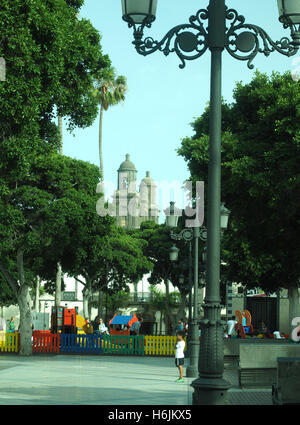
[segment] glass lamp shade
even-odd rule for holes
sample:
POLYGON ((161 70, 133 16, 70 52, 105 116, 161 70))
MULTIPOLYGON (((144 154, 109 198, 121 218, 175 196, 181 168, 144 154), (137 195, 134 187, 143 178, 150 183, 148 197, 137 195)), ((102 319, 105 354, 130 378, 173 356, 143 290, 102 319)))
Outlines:
POLYGON ((291 25, 292 24, 296 25, 300 24, 300 4, 299 0, 277 0, 278 4, 279 14, 279 20, 285 24, 291 25))
POLYGON ((164 210, 164 212, 166 216, 166 226, 172 228, 177 226, 179 216, 181 215, 182 211, 176 208, 176 212, 175 209, 175 202, 171 201, 170 203, 170 207, 164 210))
POLYGON ((223 205, 225 204, 221 204, 220 214, 221 224, 221 229, 226 229, 228 225, 228 221, 230 213, 230 211, 223 205))
POLYGON ((178 260, 178 256, 179 250, 174 244, 170 249, 169 253, 170 259, 173 263, 174 262, 178 260))
POLYGON ((170 215, 166 217, 166 223, 168 227, 173 228, 171 227, 176 227, 178 222, 178 216, 170 215))
POLYGON ((122 12, 123 20, 128 21, 132 21, 136 24, 142 24, 147 17, 150 22, 154 22, 156 15, 157 4, 157 0, 122 0, 122 12))

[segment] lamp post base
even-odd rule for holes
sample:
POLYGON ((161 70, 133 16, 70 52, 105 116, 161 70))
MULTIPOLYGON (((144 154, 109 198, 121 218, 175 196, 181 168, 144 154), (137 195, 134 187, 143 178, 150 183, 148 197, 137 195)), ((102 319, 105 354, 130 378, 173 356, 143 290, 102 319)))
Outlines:
POLYGON ((193 398, 193 405, 224 405, 228 404, 227 391, 230 387, 230 383, 222 378, 201 378, 201 377, 193 381, 191 385, 194 389, 193 398))
POLYGON ((198 367, 199 355, 199 347, 200 349, 198 325, 197 320, 193 320, 192 322, 191 331, 192 329, 191 335, 189 357, 189 365, 186 370, 186 377, 192 377, 196 378, 199 377, 198 367))
POLYGON ((199 368, 192 365, 189 365, 186 369, 186 377, 193 378, 197 378, 199 374, 198 369, 199 368))

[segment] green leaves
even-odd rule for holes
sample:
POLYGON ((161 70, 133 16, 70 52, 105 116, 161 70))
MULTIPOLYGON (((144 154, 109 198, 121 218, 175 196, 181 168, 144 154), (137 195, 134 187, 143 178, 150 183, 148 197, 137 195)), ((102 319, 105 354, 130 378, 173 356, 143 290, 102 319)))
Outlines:
MULTIPOLYGON (((222 200, 231 211, 229 228, 225 233, 222 242, 224 248, 223 257, 227 264, 227 272, 230 279, 244 283, 250 287, 259 286, 266 290, 275 290, 280 287, 288 287, 298 281, 300 273, 298 258, 300 254, 299 236, 300 232, 300 153, 299 146, 300 124, 299 116, 300 106, 300 96, 299 85, 292 80, 290 73, 283 74, 273 73, 270 77, 257 71, 252 81, 248 84, 238 83, 234 91, 234 103, 222 105, 223 120, 222 151, 222 200)), ((191 138, 184 139, 178 152, 187 161, 193 180, 204 180, 207 187, 208 141, 208 109, 192 125, 196 134, 191 138)))
POLYGON ((93 91, 93 95, 99 104, 104 110, 108 110, 109 107, 117 104, 125 100, 125 95, 127 91, 127 82, 126 77, 122 76, 116 76, 115 68, 104 69, 100 74, 99 77, 95 82, 95 88, 93 91))

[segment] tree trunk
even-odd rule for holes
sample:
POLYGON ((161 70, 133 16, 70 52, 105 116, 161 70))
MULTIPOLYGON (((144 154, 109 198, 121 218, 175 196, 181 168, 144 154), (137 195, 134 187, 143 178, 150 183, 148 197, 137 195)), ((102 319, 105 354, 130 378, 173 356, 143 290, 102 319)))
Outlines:
POLYGON ((89 314, 89 296, 87 292, 88 291, 83 291, 83 312, 84 318, 86 318, 90 319, 89 314))
POLYGON ((77 302, 78 296, 78 282, 75 278, 75 299, 77 302))
POLYGON ((25 283, 24 262, 24 249, 18 249, 17 254, 17 266, 18 270, 19 286, 17 292, 17 298, 19 307, 20 315, 20 320, 19 329, 21 340, 21 346, 19 354, 26 356, 32 355, 32 344, 31 340, 32 336, 31 317, 31 307, 32 303, 30 295, 29 286, 25 283))
POLYGON ((40 283, 40 278, 38 275, 36 278, 35 299, 35 306, 34 308, 35 312, 39 312, 39 303, 40 305, 39 299, 40 283))
POLYGON ((292 338, 294 334, 298 333, 294 331, 297 326, 300 325, 300 292, 299 287, 295 286, 288 289, 289 305, 289 321, 290 331, 290 335, 292 338), (299 320, 295 319, 299 317, 299 320))
POLYGON ((32 355, 32 344, 31 337, 32 339, 31 316, 31 301, 29 289, 29 286, 23 283, 20 288, 17 298, 20 312, 20 324, 19 328, 21 340, 21 348, 19 354, 25 356, 32 355))
POLYGON ((172 335, 174 334, 175 326, 175 320, 171 313, 169 303, 169 280, 167 279, 164 280, 166 289, 165 308, 165 317, 167 333, 168 334, 170 333, 172 335), (169 332, 169 326, 171 323, 171 331, 169 332))
POLYGON ((62 291, 61 289, 62 285, 62 270, 61 265, 59 262, 57 265, 56 281, 55 300, 55 306, 57 307, 61 305, 62 291))
POLYGON ((98 301, 98 316, 102 318, 103 318, 103 308, 104 292, 100 290, 99 290, 98 301))
POLYGON ((184 293, 181 293, 181 304, 176 315, 176 322, 177 324, 180 319, 181 321, 181 318, 185 318, 186 316, 185 308, 187 303, 186 296, 184 293))
POLYGON ((100 110, 99 129, 99 151, 100 169, 100 176, 102 182, 104 179, 104 174, 103 155, 103 108, 104 107, 100 106, 100 110))
POLYGON ((28 356, 32 354, 32 345, 31 340, 32 336, 31 319, 31 313, 32 301, 30 295, 30 290, 29 286, 25 283, 24 262, 24 248, 19 248, 17 252, 17 258, 18 280, 12 277, 5 266, 0 262, 0 270, 9 285, 16 295, 19 307, 20 315, 20 322, 19 329, 21 337, 21 344, 20 355, 28 356))
MULTIPOLYGON (((55 306, 57 307, 61 305, 61 292, 62 276, 62 272, 61 265, 59 262, 57 265, 56 281, 55 300, 55 306)), ((62 155, 63 153, 63 125, 62 116, 58 115, 58 119, 59 137, 59 154, 62 155)))
POLYGON ((84 318, 89 318, 87 319, 91 320, 91 310, 90 301, 92 293, 91 282, 91 280, 87 277, 85 277, 85 286, 83 290, 83 310, 84 318))
POLYGON ((161 309, 160 314, 160 322, 159 335, 162 335, 162 326, 163 316, 163 312, 161 309))

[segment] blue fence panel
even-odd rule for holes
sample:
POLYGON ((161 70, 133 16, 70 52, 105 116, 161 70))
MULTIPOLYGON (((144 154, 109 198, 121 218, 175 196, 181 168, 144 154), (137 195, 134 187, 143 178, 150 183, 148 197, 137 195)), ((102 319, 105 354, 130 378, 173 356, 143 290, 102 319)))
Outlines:
POLYGON ((71 353, 95 353, 102 354, 102 335, 86 334, 87 335, 81 334, 76 335, 74 334, 60 334, 60 352, 71 353))

